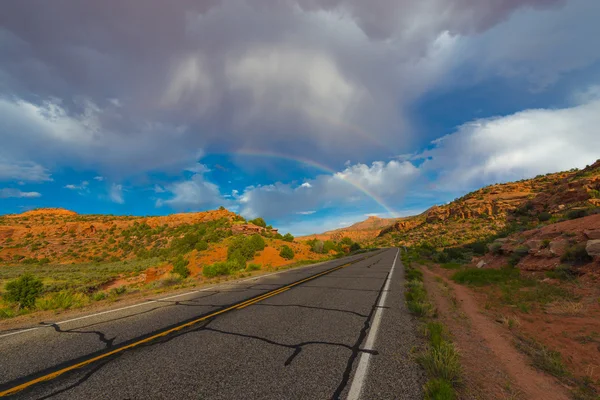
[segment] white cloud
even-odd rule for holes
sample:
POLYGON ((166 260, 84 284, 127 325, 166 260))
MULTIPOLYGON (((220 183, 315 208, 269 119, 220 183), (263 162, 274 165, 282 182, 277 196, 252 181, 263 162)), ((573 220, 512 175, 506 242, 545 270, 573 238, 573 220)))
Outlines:
POLYGON ((589 103, 562 109, 537 109, 527 110, 506 116, 479 120, 460 126, 456 132, 431 142, 434 147, 419 154, 415 158, 426 158, 421 168, 438 174, 437 185, 441 190, 454 190, 462 188, 471 188, 495 182, 502 182, 520 179, 554 171, 567 170, 574 167, 584 167, 600 157, 600 135, 597 130, 600 125, 600 99, 589 103))
POLYGON ((409 162, 401 162, 394 160, 387 163, 379 161, 373 163, 369 166, 365 164, 357 164, 346 167, 343 171, 330 175, 321 175, 300 185, 279 182, 271 185, 265 185, 247 188, 239 198, 239 202, 242 206, 241 213, 246 216, 253 217, 260 216, 271 219, 281 218, 291 214, 304 212, 307 208, 316 209, 332 205, 343 207, 351 203, 372 198, 378 201, 392 200, 398 203, 406 191, 407 185, 415 179, 419 173, 418 169, 409 162))
POLYGON ((17 180, 29 182, 37 182, 52 181, 51 175, 49 173, 45 168, 38 164, 31 162, 23 162, 11 163, 0 158, 0 181, 12 181, 17 180))
POLYGON ((315 210, 311 210, 309 211, 300 211, 296 212, 296 214, 301 215, 311 215, 317 212, 315 210))
POLYGON ((201 174, 195 174, 188 180, 171 184, 166 187, 167 191, 173 194, 172 198, 165 200, 159 199, 156 204, 159 207, 163 205, 167 205, 179 210, 196 210, 223 205, 229 205, 229 201, 221 196, 218 186, 205 180, 201 174))
POLYGON ((123 204, 124 203, 123 190, 123 186, 120 184, 112 184, 110 188, 109 195, 110 200, 114 202, 119 204, 123 204))
POLYGON ((16 189, 8 188, 2 188, 4 189, 0 189, 0 198, 36 198, 41 197, 41 194, 37 192, 24 192, 20 190, 16 189))
POLYGON ((72 190, 79 190, 81 191, 86 190, 89 184, 89 182, 87 181, 82 181, 79 185, 73 184, 68 184, 64 186, 64 188, 72 190))
POLYGON ((95 176, 93 179, 100 182, 103 181, 104 181, 105 178, 102 176, 95 176))

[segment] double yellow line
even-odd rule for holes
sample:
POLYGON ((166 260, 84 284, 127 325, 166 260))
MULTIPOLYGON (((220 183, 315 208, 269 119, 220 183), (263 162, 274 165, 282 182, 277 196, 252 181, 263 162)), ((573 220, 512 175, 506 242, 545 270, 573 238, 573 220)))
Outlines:
POLYGON ((144 344, 194 325, 214 317, 236 309, 242 309, 256 303, 286 291, 296 286, 361 261, 372 256, 371 255, 353 261, 317 274, 256 297, 228 307, 188 322, 182 324, 146 338, 115 349, 72 365, 48 374, 44 375, 21 384, 0 392, 0 397, 11 395, 23 390, 36 384, 54 379, 70 371, 86 366, 95 362, 144 344))

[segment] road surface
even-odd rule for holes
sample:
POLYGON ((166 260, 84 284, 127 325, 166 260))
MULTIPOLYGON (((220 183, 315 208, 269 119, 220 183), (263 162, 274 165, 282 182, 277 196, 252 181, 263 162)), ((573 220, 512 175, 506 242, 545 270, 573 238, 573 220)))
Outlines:
POLYGON ((51 322, 17 331, 0 331, 0 395, 26 399, 327 399, 422 399, 423 374, 415 364, 411 350, 418 342, 415 332, 415 322, 405 309, 403 298, 403 268, 396 249, 386 249, 324 263, 146 302, 116 311, 94 314, 68 321, 51 322))

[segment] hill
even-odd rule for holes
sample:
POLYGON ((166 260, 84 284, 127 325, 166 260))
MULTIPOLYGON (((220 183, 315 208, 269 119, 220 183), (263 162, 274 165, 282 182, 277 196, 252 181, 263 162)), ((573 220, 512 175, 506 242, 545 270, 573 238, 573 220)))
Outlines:
POLYGON ((329 231, 323 233, 310 235, 299 238, 300 239, 306 239, 329 240, 338 241, 346 237, 358 242, 368 242, 378 237, 382 229, 388 227, 392 224, 402 219, 394 218, 380 218, 376 216, 370 216, 365 220, 354 224, 350 226, 329 231))
POLYGON ((595 212, 600 205, 600 160, 584 169, 542 175, 522 181, 491 185, 472 192, 445 205, 435 206, 419 215, 394 220, 371 218, 349 227, 310 236, 322 239, 346 236, 365 244, 380 246, 408 246, 426 243, 437 248, 457 246, 479 241, 498 234, 517 225, 524 229, 568 219, 576 215, 584 215, 595 212))

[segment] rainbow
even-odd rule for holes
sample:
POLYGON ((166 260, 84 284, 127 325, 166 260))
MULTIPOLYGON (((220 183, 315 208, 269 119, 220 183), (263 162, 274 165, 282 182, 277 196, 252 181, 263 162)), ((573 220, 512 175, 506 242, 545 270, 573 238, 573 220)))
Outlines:
MULTIPOLYGON (((249 149, 242 149, 234 152, 214 153, 211 154, 237 155, 255 157, 263 157, 276 159, 290 161, 309 166, 335 176, 338 172, 331 168, 325 165, 309 159, 301 157, 259 150, 249 149)), ((384 200, 356 182, 351 181, 339 175, 337 175, 338 177, 354 187, 371 199, 380 206, 391 216, 395 218, 399 215, 383 201, 384 200)))

